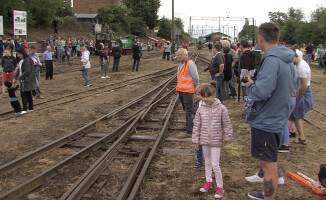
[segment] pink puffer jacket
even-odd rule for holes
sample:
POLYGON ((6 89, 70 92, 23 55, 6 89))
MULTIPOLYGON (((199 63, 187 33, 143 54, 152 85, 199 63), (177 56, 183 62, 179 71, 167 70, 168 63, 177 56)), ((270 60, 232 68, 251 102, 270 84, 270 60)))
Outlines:
POLYGON ((203 102, 197 111, 194 121, 194 126, 192 136, 192 142, 202 145, 217 146, 222 146, 223 140, 229 142, 232 140, 233 130, 231 122, 228 113, 227 109, 219 100, 215 98, 215 103, 212 105, 208 105, 203 102))

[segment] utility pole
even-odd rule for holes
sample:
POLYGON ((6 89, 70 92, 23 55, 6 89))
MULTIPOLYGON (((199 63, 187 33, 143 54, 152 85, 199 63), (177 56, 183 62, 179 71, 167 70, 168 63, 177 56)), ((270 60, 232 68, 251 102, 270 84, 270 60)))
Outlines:
POLYGON ((175 52, 174 37, 174 0, 172 0, 172 50, 171 54, 175 55, 174 54, 175 52))
POLYGON ((252 46, 255 46, 255 22, 254 18, 252 18, 253 28, 252 42, 252 46))

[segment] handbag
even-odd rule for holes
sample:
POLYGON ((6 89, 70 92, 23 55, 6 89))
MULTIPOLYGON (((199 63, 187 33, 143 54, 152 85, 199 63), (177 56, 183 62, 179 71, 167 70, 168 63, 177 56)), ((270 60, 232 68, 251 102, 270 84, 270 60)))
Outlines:
POLYGON ((85 67, 82 65, 81 64, 79 70, 81 71, 85 71, 84 70, 85 67))

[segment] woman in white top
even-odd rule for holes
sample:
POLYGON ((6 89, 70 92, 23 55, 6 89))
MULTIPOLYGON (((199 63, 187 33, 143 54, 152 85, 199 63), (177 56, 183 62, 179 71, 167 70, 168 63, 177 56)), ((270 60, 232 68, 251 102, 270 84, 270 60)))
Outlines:
POLYGON ((83 47, 81 47, 82 56, 81 57, 81 63, 82 67, 81 72, 82 70, 82 76, 85 80, 85 84, 84 87, 88 87, 92 85, 89 82, 88 74, 90 67, 91 69, 91 63, 90 65, 89 59, 90 53, 84 45, 83 47))
POLYGON ((302 120, 307 112, 313 109, 313 102, 312 93, 310 85, 311 75, 311 70, 307 62, 305 61, 296 54, 295 55, 294 59, 294 63, 296 66, 297 70, 298 70, 301 83, 299 91, 297 92, 296 99, 296 104, 294 109, 289 119, 290 121, 294 122, 296 128, 298 132, 299 136, 294 142, 295 143, 306 145, 306 138, 304 134, 302 120))

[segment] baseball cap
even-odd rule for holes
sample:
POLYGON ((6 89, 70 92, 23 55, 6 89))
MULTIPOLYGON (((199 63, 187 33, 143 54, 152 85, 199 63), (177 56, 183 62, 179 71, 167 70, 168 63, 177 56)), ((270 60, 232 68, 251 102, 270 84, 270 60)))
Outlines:
POLYGON ((242 40, 241 40, 240 44, 245 48, 246 48, 250 46, 248 40, 244 40, 246 39, 242 40))

